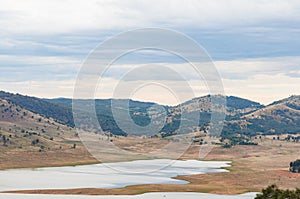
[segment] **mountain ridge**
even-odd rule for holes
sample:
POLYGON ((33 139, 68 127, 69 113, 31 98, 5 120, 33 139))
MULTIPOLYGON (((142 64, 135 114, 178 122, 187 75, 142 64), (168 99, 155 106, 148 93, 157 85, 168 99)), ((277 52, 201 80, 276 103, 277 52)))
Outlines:
MULTIPOLYGON (((277 101, 266 106, 254 101, 234 96, 218 96, 221 97, 226 97, 226 120, 222 134, 231 134, 236 133, 249 135, 268 134, 297 133, 300 125, 300 95, 294 95, 277 101)), ((74 126, 72 119, 72 99, 66 98, 43 99, 4 92, 0 90, 0 99, 3 99, 14 102, 24 108, 48 118, 52 118, 56 121, 70 126, 74 126)), ((211 94, 205 96, 197 97, 175 106, 166 106, 162 105, 167 114, 167 118, 165 126, 160 132, 168 136, 176 134, 181 119, 181 110, 188 112, 188 119, 193 119, 193 114, 200 114, 201 117, 198 126, 186 126, 186 132, 193 131, 198 128, 209 129, 209 123, 211 115, 211 94)), ((113 100, 126 101, 128 99, 96 99, 95 102, 97 117, 103 131, 118 135, 126 136, 129 135, 117 126, 111 111, 111 103, 113 100)), ((159 112, 154 112, 149 115, 148 109, 159 104, 152 102, 145 102, 133 100, 129 100, 130 115, 134 122, 141 126, 147 126, 151 120, 149 116, 159 118, 159 112)), ((74 111, 84 115, 87 107, 92 105, 90 99, 81 99, 76 101, 81 103, 78 110, 73 110, 74 111)), ((86 126, 84 130, 99 132, 91 126, 86 126)), ((219 104, 214 104, 212 108, 218 112, 219 104)), ((89 123, 89 118, 85 118, 84 123, 89 123)), ((123 111, 122 107, 117 107, 119 112, 123 111)), ((130 120, 124 122, 130 127, 130 120)))

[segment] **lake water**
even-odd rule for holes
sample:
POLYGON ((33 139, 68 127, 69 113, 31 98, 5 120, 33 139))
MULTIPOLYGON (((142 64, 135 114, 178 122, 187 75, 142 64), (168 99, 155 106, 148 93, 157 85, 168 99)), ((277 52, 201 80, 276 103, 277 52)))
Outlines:
MULTIPOLYGON (((145 184, 185 184, 189 182, 178 180, 172 178, 181 175, 186 175, 201 174, 215 172, 229 172, 222 168, 230 166, 230 162, 189 160, 185 161, 178 160, 170 162, 171 160, 161 159, 155 160, 143 160, 128 162, 112 163, 89 165, 70 167, 58 167, 31 169, 20 169, 4 170, 0 171, 0 191, 21 190, 52 189, 90 188, 116 188, 130 185, 145 184)), ((70 196, 32 195, 0 194, 0 198, 11 199, 26 198, 39 199, 37 198, 55 199, 59 198, 66 199, 72 198, 77 199, 88 199, 113 198, 117 199, 138 198, 175 198, 205 198, 217 198, 234 199, 241 198, 250 199, 254 198, 253 194, 236 196, 224 196, 201 194, 197 193, 193 194, 189 193, 150 193, 137 196, 98 196, 94 197, 88 196, 70 196)))
POLYGON ((130 185, 143 184, 184 184, 189 182, 173 179, 171 178, 180 175, 187 175, 200 174, 214 172, 228 172, 220 167, 230 167, 230 162, 203 161, 191 160, 183 161, 177 160, 172 162, 172 164, 166 167, 164 167, 170 163, 171 160, 159 159, 157 160, 142 160, 129 162, 111 163, 70 167, 59 167, 30 169, 16 169, 0 171, 0 191, 17 190, 50 189, 88 188, 113 188, 122 187, 130 185))
POLYGON ((224 195, 208 194, 202 193, 147 193, 145 194, 133 196, 83 196, 61 195, 31 195, 9 194, 0 194, 0 199, 184 199, 236 199, 254 199, 254 198, 256 194, 254 193, 250 193, 239 195, 234 195, 232 196, 224 195))

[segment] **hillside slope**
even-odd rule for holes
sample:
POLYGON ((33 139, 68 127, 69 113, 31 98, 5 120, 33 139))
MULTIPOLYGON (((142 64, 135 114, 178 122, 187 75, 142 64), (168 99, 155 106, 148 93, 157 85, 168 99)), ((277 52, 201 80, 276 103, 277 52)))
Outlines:
POLYGON ((42 116, 34 113, 17 105, 10 101, 4 99, 0 99, 0 132, 1 142, 0 147, 2 152, 7 151, 11 149, 16 149, 30 151, 40 151, 57 150, 65 148, 71 148, 73 145, 73 143, 77 143, 79 140, 75 129, 61 124, 56 122, 50 118, 49 119, 42 116))
POLYGON ((275 102, 269 105, 250 114, 246 115, 242 118, 249 122, 248 126, 251 131, 258 132, 262 132, 265 134, 279 134, 288 133, 295 134, 300 132, 300 96, 291 96, 291 97, 275 102))
POLYGON ((64 106, 60 106, 56 104, 48 102, 45 100, 39 98, 21 95, 19 94, 14 94, 2 91, 0 91, 0 99, 7 100, 5 101, 11 102, 21 107, 30 111, 41 115, 47 118, 52 118, 56 120, 58 122, 66 125, 73 126, 74 126, 72 111, 70 108, 64 106))
MULTIPOLYGON (((119 114, 125 114, 126 110, 123 106, 128 100, 122 99, 96 99, 93 103, 93 100, 87 100, 81 99, 76 101, 77 106, 73 111, 80 115, 80 123, 82 126, 77 127, 90 131, 94 131, 95 127, 90 120, 89 114, 86 110, 91 110, 91 106, 95 105, 96 114, 100 125, 103 131, 111 132, 116 135, 126 136, 128 134, 119 128, 114 119, 111 106, 113 102, 122 104, 116 108, 119 114)), ((149 115, 147 110, 155 104, 151 102, 138 102, 140 101, 129 100, 129 106, 130 112, 129 110, 131 116, 133 120, 137 125, 146 126, 150 121, 149 115)), ((72 99, 62 98, 55 99, 46 99, 46 101, 68 109, 68 108, 72 108, 72 99)), ((124 118, 123 122, 129 129, 131 124, 132 123, 124 118)))

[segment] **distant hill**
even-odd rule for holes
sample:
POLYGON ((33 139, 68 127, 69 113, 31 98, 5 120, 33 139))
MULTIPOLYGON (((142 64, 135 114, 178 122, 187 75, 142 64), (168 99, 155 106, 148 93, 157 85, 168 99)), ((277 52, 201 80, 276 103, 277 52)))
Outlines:
MULTIPOLYGON (((211 108, 215 110, 219 111, 218 107, 211 107, 211 96, 209 94, 208 96, 198 97, 183 103, 176 106, 162 106, 167 113, 167 119, 164 126, 161 131, 162 136, 168 136, 173 135, 177 132, 180 122, 183 118, 181 116, 181 110, 187 112, 185 120, 190 120, 191 122, 186 121, 186 125, 183 129, 183 132, 189 133, 198 129, 208 129, 209 124, 211 117, 211 108), (200 114, 200 119, 197 126, 193 126, 194 122, 195 114, 200 114)), ((127 133, 120 129, 114 120, 111 109, 112 100, 118 100, 114 99, 97 99, 95 102, 96 111, 98 119, 103 131, 111 132, 116 135, 127 135, 127 133)), ((264 106, 256 102, 236 97, 231 96, 226 98, 227 103, 226 112, 226 118, 231 121, 231 120, 238 119, 246 114, 251 113, 264 107, 264 106)), ((135 123, 142 126, 145 126, 149 124, 150 120, 147 109, 157 104, 149 102, 142 102, 130 100, 129 102, 130 108, 130 114, 135 123)), ((92 100, 77 100, 80 109, 73 111, 80 113, 85 121, 84 123, 89 124, 90 122, 88 117, 83 117, 86 109, 92 105, 92 100)), ((68 108, 72 108, 72 99, 59 98, 57 99, 47 99, 48 102, 53 103, 68 108)), ((151 113, 156 115, 157 125, 160 125, 160 113, 151 113)), ((89 130, 93 130, 93 126, 85 126, 84 129, 89 130)), ((121 107, 118 107, 120 114, 125 109, 121 107)), ((128 128, 130 128, 130 121, 124 121, 123 122, 128 124, 128 128)), ((217 106, 219 104, 212 104, 217 106)))
MULTIPOLYGON (((218 102, 218 98, 222 99, 222 96, 213 96, 216 102, 212 104, 211 97, 210 95, 206 95, 208 96, 198 97, 193 99, 173 107, 168 107, 169 118, 167 124, 162 130, 164 136, 168 136, 173 135, 176 130, 180 124, 181 116, 181 110, 187 112, 188 114, 186 117, 192 121, 195 115, 200 113, 200 118, 198 126, 187 125, 185 128, 187 132, 209 131, 210 122, 211 118, 211 113, 213 109, 216 114, 222 113, 222 104, 216 103, 218 102)), ((264 106, 256 102, 236 97, 230 96, 225 98, 226 102, 226 107, 225 112, 226 116, 226 120, 224 128, 224 133, 231 132, 235 132, 232 130, 237 130, 240 132, 241 130, 238 126, 238 128, 227 121, 236 120, 247 114, 251 113, 264 107, 264 106)))
MULTIPOLYGON (((120 135, 125 136, 128 134, 119 128, 114 119, 111 108, 112 100, 114 99, 96 99, 94 103, 98 120, 100 124, 103 131, 111 132, 116 135, 120 135)), ((137 125, 146 126, 150 121, 147 110, 156 103, 149 102, 141 102, 137 101, 129 100, 130 114, 134 121, 137 125)), ((85 111, 94 104, 92 100, 85 100, 76 100, 76 103, 80 105, 77 110, 73 110, 81 115, 80 119, 84 121, 80 122, 88 125, 86 126, 82 126, 83 129, 91 131, 94 131, 94 127, 90 123, 89 117, 85 117, 85 115, 89 115, 85 111)), ((49 102, 68 109, 72 108, 72 99, 60 98, 55 99, 45 99, 49 102)), ((121 107, 116 107, 120 113, 125 110, 121 107)), ((128 127, 130 127, 131 122, 127 121, 122 122, 128 123, 128 127)), ((127 102, 127 100, 114 100, 117 101, 122 101, 127 102)))
MULTIPOLYGON (((259 134, 279 134, 286 133, 295 134, 300 132, 300 96, 292 96, 288 98, 277 101, 267 106, 245 99, 229 95, 226 99, 226 119, 223 130, 223 135, 242 134, 252 136, 259 134)), ((161 106, 165 109, 167 116, 164 126, 159 134, 164 137, 176 134, 181 120, 185 119, 186 123, 183 131, 187 133, 201 131, 205 132, 209 130, 212 108, 217 111, 221 110, 220 104, 211 104, 211 95, 201 97, 195 98, 176 106, 161 106), (200 119, 197 126, 194 125, 195 114, 200 114, 200 119), (185 113, 186 118, 183 118, 181 111, 185 113)), ((0 99, 13 103, 23 108, 46 118, 53 118, 53 120, 65 125, 74 126, 72 114, 72 99, 63 98, 51 99, 42 99, 4 92, 0 92, 0 99)), ((111 107, 112 102, 122 102, 122 99, 97 99, 95 102, 95 107, 98 120, 103 130, 112 134, 126 136, 126 132, 119 128, 114 119, 112 114, 111 107)), ((158 105, 151 102, 142 102, 130 100, 129 103, 131 117, 136 124, 142 126, 148 125, 150 121, 150 116, 159 126, 161 123, 160 119, 161 113, 159 112, 148 111, 152 106, 158 105)), ((92 100, 77 100, 80 106, 74 111, 82 116, 82 129, 98 132, 100 130, 91 124, 86 110, 93 105, 92 100)), ((124 117, 123 123, 130 129, 131 121, 124 117)), ((125 110, 123 106, 118 106, 118 113, 123 114, 125 110)), ((136 135, 134 131, 130 134, 136 135)))

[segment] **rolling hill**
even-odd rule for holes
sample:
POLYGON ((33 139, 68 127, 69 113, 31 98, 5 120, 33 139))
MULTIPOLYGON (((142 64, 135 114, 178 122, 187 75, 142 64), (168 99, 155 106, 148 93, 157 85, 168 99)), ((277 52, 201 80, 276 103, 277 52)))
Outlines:
POLYGON ((300 129, 300 96, 291 96, 291 97, 275 102, 267 106, 256 111, 246 115, 241 118, 244 119, 248 122, 248 127, 250 131, 255 132, 261 132, 265 134, 282 134, 287 133, 294 134, 299 133, 300 129))
MULTIPOLYGON (((259 134, 276 134, 289 133, 294 134, 299 133, 300 121, 300 96, 292 96, 288 98, 277 101, 269 105, 265 106, 259 103, 233 96, 228 96, 226 99, 226 119, 222 133, 225 135, 236 134, 243 134, 253 136, 259 134)), ((130 115, 134 122, 140 126, 148 126, 151 117, 157 125, 161 125, 162 122, 166 122, 159 134, 164 137, 176 134, 179 126, 182 119, 189 120, 194 124, 193 118, 196 114, 200 114, 200 119, 197 125, 190 125, 187 121, 183 131, 186 133, 198 131, 208 131, 209 129, 211 114, 211 109, 217 110, 222 110, 219 104, 214 104, 211 108, 211 95, 196 98, 175 106, 161 106, 167 113, 166 121, 160 121, 161 112, 153 111, 149 113, 148 109, 158 104, 150 102, 129 101, 130 115), (182 113, 185 113, 186 118, 182 118, 182 113)), ((0 92, 0 99, 16 105, 31 112, 47 119, 51 119, 59 124, 66 125, 73 127, 74 123, 72 115, 72 99, 63 98, 51 99, 42 99, 4 92, 0 92)), ((128 134, 119 127, 114 119, 111 108, 112 102, 126 102, 127 100, 117 99, 96 99, 95 104, 96 114, 103 131, 111 133, 115 135, 127 136, 128 134)), ((74 112, 81 115, 82 124, 88 124, 79 127, 82 129, 95 132, 100 131, 90 124, 90 119, 86 110, 93 105, 92 100, 78 100, 79 105, 74 112)), ((126 110, 121 105, 115 108, 120 114, 124 114, 126 110)), ((131 124, 129 120, 124 117, 123 121, 125 125, 129 130, 131 124)), ((140 135, 133 131, 131 135, 140 135)), ((146 135, 150 136, 146 131, 146 135)))
POLYGON ((7 100, 5 101, 11 102, 23 108, 38 114, 47 118, 52 118, 56 120, 57 122, 70 126, 74 127, 73 117, 71 108, 60 106, 56 104, 48 102, 45 100, 35 97, 26 96, 18 94, 14 94, 2 91, 0 91, 0 99, 7 100))
POLYGON ((0 99, 0 127, 1 147, 5 147, 0 149, 5 151, 12 149, 16 149, 30 151, 36 151, 57 150, 65 148, 69 148, 73 146, 72 144, 78 142, 79 140, 75 129, 62 124, 58 123, 52 118, 46 118, 41 115, 32 112, 10 101, 4 99, 0 99))
MULTIPOLYGON (((100 130, 95 130, 95 126, 91 124, 91 120, 90 119, 88 110, 94 105, 95 105, 96 114, 100 125, 103 131, 111 132, 116 135, 126 136, 128 134, 119 128, 114 119, 112 111, 111 106, 113 99, 96 99, 93 104, 93 100, 85 100, 75 100, 78 105, 74 111, 75 112, 80 115, 81 124, 88 124, 79 127, 83 129, 89 131, 93 131, 97 132, 100 130)), ((156 103, 148 102, 142 102, 130 100, 129 101, 130 114, 134 121, 137 125, 146 126, 150 121, 147 110, 156 103)), ((45 99, 47 102, 55 104, 60 107, 63 107, 67 109, 72 109, 72 99, 60 98, 56 99, 45 99)), ((120 114, 124 113, 124 107, 115 107, 120 114)), ((114 102, 119 101, 117 102, 123 103, 127 102, 127 100, 114 100, 114 102)), ((130 129, 130 121, 123 121, 130 129)))

